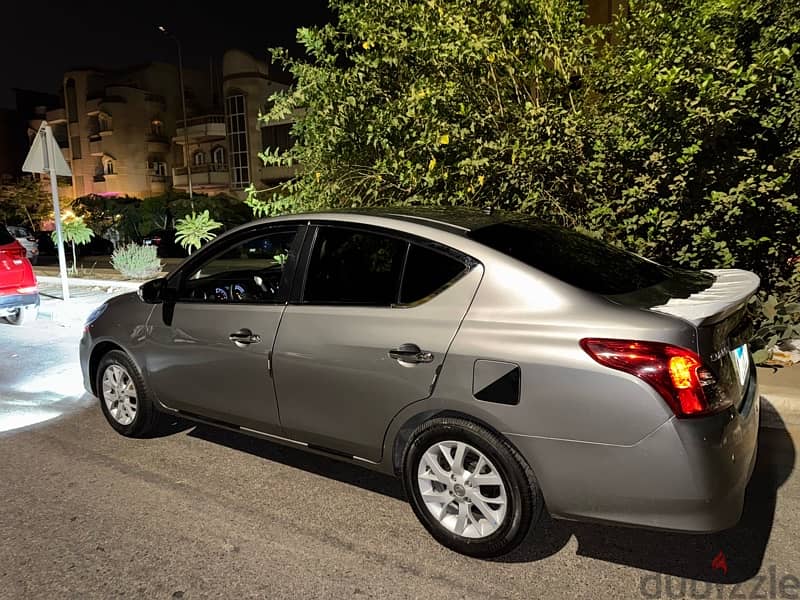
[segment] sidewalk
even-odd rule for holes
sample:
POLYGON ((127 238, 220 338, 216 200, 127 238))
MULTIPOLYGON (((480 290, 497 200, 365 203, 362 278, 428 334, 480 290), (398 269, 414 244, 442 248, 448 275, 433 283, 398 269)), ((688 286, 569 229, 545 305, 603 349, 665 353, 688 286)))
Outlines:
POLYGON ((775 412, 779 415, 781 420, 788 424, 800 425, 800 363, 796 365, 775 370, 771 368, 758 368, 758 381, 764 409, 762 418, 768 426, 774 419, 775 412))
POLYGON ((43 276, 36 275, 39 283, 40 302, 39 319, 56 321, 64 325, 82 325, 93 310, 108 299, 120 294, 135 291, 141 283, 125 281, 95 280, 69 280, 70 299, 67 303, 63 301, 61 282, 58 277, 43 276))

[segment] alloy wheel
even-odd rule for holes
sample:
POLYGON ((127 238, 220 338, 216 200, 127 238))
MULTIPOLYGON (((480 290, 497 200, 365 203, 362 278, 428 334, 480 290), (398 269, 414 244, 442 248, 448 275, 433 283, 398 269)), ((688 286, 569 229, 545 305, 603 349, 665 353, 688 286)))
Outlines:
POLYGON ((447 440, 435 443, 425 451, 419 463, 417 474, 417 484, 424 504, 437 521, 450 532, 468 538, 482 538, 492 535, 502 524, 506 516, 508 505, 506 485, 501 474, 492 462, 481 452, 467 443, 447 440))
POLYGON ((133 380, 125 368, 117 364, 110 364, 103 374, 102 383, 103 398, 109 413, 116 422, 124 426, 130 425, 135 419, 138 405, 136 389, 133 380))

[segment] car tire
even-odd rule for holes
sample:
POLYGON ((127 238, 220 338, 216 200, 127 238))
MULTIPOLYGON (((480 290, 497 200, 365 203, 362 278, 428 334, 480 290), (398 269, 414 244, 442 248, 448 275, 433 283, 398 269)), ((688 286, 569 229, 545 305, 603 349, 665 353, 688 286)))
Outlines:
POLYGON ((38 306, 24 306, 19 308, 18 308, 14 314, 6 316, 6 320, 12 325, 19 326, 25 326, 35 321, 38 317, 38 313, 39 311, 38 306))
POLYGON ((147 437, 157 430, 161 415, 154 404, 138 368, 125 352, 118 350, 111 350, 102 357, 98 366, 95 383, 97 396, 103 413, 110 425, 120 434, 127 437, 147 437))
POLYGON ((507 553, 520 544, 538 521, 544 504, 542 493, 531 468, 515 448, 504 438, 473 422, 457 418, 437 418, 423 424, 413 432, 404 454, 402 476, 404 490, 415 514, 432 536, 443 545, 459 553, 480 558, 489 558, 507 553), (458 466, 459 446, 463 448, 460 467, 458 466), (432 460, 438 461, 438 470, 432 460), (496 480, 501 485, 492 485, 496 480))

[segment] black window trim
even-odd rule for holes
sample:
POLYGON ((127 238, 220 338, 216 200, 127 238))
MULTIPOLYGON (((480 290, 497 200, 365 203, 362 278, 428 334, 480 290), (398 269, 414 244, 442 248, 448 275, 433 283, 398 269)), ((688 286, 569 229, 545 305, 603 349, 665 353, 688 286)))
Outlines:
POLYGON ((395 230, 391 228, 355 222, 342 221, 310 220, 304 242, 300 259, 297 263, 294 280, 288 304, 293 305, 333 307, 332 306, 350 307, 404 309, 419 306, 429 301, 462 279, 476 266, 482 264, 477 259, 461 251, 432 240, 409 233, 395 230), (387 305, 333 302, 309 302, 304 299, 306 284, 312 255, 320 229, 324 227, 333 227, 386 236, 406 243, 397 294, 394 303, 387 305), (411 303, 399 303, 406 271, 406 266, 412 243, 452 258, 464 264, 464 270, 447 284, 426 297, 411 303))
POLYGON ((287 304, 291 295, 294 284, 296 277, 297 267, 302 261, 301 252, 303 248, 308 229, 307 222, 299 220, 292 220, 257 225, 237 232, 213 242, 196 253, 179 269, 167 277, 167 287, 173 291, 175 304, 219 306, 278 306, 287 304), (236 245, 270 233, 293 228, 297 228, 297 234, 293 243, 293 251, 286 263, 283 275, 281 297, 274 302, 251 302, 219 303, 181 298, 179 297, 187 276, 195 272, 199 266, 213 260, 236 245))

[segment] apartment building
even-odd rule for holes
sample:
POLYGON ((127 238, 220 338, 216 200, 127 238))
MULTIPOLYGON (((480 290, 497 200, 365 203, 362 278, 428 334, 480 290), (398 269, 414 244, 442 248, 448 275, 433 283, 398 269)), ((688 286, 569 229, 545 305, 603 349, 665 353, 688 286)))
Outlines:
POLYGON ((266 148, 289 148, 291 120, 262 124, 258 115, 266 110, 269 96, 287 86, 270 79, 267 64, 240 50, 228 50, 222 58, 221 87, 224 107, 201 114, 191 115, 186 124, 180 121, 172 141, 177 146, 188 145, 189 164, 175 167, 172 172, 172 183, 175 188, 187 190, 190 172, 193 190, 211 194, 221 192, 240 196, 251 183, 259 188, 287 180, 294 175, 295 168, 267 167, 257 155, 266 148))
POLYGON ((80 69, 67 72, 64 77, 61 107, 41 108, 28 117, 29 135, 34 135, 43 119, 47 120, 73 173, 71 188, 63 191, 74 199, 89 194, 146 198, 173 189, 188 190, 190 179, 193 192, 210 194, 225 193, 242 196, 251 182, 258 187, 288 179, 293 175, 293 169, 265 167, 258 156, 265 146, 288 147, 291 121, 262 126, 257 116, 265 109, 270 95, 285 86, 270 79, 266 63, 238 50, 230 50, 223 56, 221 72, 184 69, 187 120, 183 119, 178 72, 174 65, 154 63, 117 70, 80 69))

